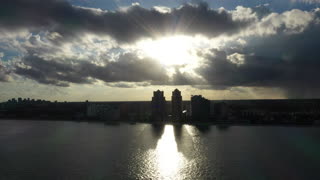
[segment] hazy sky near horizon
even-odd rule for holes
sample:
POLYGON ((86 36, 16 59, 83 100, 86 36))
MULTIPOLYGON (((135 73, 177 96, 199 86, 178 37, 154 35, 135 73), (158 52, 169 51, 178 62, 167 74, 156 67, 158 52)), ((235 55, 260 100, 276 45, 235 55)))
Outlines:
POLYGON ((164 90, 167 99, 171 99, 171 91, 176 88, 180 89, 185 100, 194 94, 201 94, 210 99, 316 98, 320 98, 320 50, 320 0, 217 0, 207 1, 185 0, 3 0, 0 3, 0 101, 5 101, 11 98, 17 97, 65 101, 125 101, 150 100, 154 90, 164 90))

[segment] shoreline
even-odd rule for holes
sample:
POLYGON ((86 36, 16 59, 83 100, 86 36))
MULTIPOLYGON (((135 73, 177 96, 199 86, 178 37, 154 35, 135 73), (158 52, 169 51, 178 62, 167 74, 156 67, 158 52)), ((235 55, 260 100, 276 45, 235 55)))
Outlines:
POLYGON ((226 123, 220 122, 181 122, 159 121, 154 122, 142 121, 126 121, 122 120, 114 121, 89 120, 83 120, 61 119, 48 119, 42 118, 44 119, 37 118, 39 119, 18 118, 0 118, 0 121, 39 121, 66 122, 87 123, 99 123, 107 125, 112 125, 129 124, 133 125, 137 124, 141 124, 162 125, 173 125, 175 126, 180 125, 184 125, 205 126, 227 126, 225 127, 234 126, 264 126, 295 127, 320 127, 320 124, 314 123, 315 124, 305 123, 270 123, 238 123, 230 122, 226 123))

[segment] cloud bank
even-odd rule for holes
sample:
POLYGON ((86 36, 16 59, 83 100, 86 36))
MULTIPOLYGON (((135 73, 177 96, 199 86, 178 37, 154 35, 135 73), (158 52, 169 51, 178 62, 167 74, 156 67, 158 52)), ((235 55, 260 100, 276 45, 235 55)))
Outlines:
POLYGON ((115 11, 105 11, 98 9, 76 7, 63 0, 6 0, 1 2, 0 11, 0 31, 4 32, 0 42, 0 50, 6 53, 13 51, 18 56, 5 66, 0 65, 0 81, 8 81, 11 74, 34 80, 39 83, 65 87, 71 84, 91 84, 101 81, 112 87, 121 87, 128 88, 140 86, 163 85, 188 85, 196 87, 205 87, 213 89, 230 89, 236 87, 263 87, 280 88, 286 91, 288 97, 320 97, 320 80, 316 77, 320 76, 320 53, 317 49, 320 45, 320 10, 304 11, 296 9, 279 13, 271 12, 267 7, 263 6, 252 8, 238 7, 234 10, 216 9, 210 9, 207 4, 186 4, 178 8, 171 8, 159 7, 148 9, 143 8, 137 5, 115 11), (183 70, 183 66, 169 69, 157 61, 149 57, 142 56, 135 48, 135 42, 145 38, 156 38, 178 34, 186 35, 195 37, 199 34, 210 42, 208 46, 196 47, 198 62, 198 66, 191 72, 183 70), (214 40, 219 40, 219 46, 214 45, 214 40))
POLYGON ((133 54, 122 54, 116 62, 106 60, 106 65, 103 66, 94 64, 86 61, 79 61, 69 60, 67 63, 66 60, 48 60, 35 55, 26 56, 23 60, 23 64, 18 64, 15 68, 15 72, 19 75, 27 77, 37 81, 37 82, 45 84, 51 84, 59 86, 67 86, 71 83, 86 84, 90 84, 97 80, 101 80, 105 82, 117 82, 121 81, 130 82, 142 82, 146 81, 155 82, 159 81, 164 82, 167 80, 166 70, 159 64, 155 61, 151 59, 141 59, 133 54))
POLYGON ((190 35, 201 34, 208 36, 213 37, 223 34, 232 34, 251 23, 250 19, 233 19, 232 14, 223 9, 217 10, 210 9, 206 3, 202 3, 195 5, 186 4, 178 8, 171 9, 171 11, 166 13, 156 8, 150 9, 146 9, 136 5, 132 6, 128 8, 115 11, 105 11, 98 9, 77 7, 70 5, 67 1, 61 0, 5 0, 1 2, 0 10, 1 14, 0 19, 0 24, 1 28, 8 29, 27 28, 33 31, 46 30, 56 33, 60 40, 69 40, 86 32, 108 35, 120 42, 131 42, 144 37, 152 37, 168 35, 176 32, 190 35))

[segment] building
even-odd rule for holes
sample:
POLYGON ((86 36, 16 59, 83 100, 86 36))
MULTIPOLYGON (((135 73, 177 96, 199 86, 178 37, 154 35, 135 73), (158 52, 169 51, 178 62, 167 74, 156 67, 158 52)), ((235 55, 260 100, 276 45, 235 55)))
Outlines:
POLYGON ((162 121, 166 119, 166 101, 164 96, 164 92, 159 90, 156 91, 155 92, 154 90, 151 104, 152 114, 152 120, 158 121, 162 121))
POLYGON ((228 105, 224 102, 217 102, 219 103, 214 103, 213 108, 214 106, 213 110, 214 108, 214 118, 217 120, 226 120, 228 117, 229 112, 228 107, 228 105))
POLYGON ((106 121, 115 121, 120 119, 120 110, 118 106, 113 104, 103 103, 87 103, 87 107, 86 116, 90 119, 94 119, 106 121))
POLYGON ((125 121, 135 122, 138 121, 146 121, 150 118, 151 112, 150 102, 124 102, 120 104, 120 111, 121 119, 125 121))
POLYGON ((171 103, 172 107, 171 105, 172 120, 177 121, 181 120, 182 118, 182 100, 181 91, 180 91, 177 89, 175 89, 172 93, 172 103, 171 101, 172 105, 171 103))
POLYGON ((192 121, 205 121, 209 119, 210 111, 210 101, 207 99, 206 99, 200 95, 195 95, 191 97, 191 115, 192 121))

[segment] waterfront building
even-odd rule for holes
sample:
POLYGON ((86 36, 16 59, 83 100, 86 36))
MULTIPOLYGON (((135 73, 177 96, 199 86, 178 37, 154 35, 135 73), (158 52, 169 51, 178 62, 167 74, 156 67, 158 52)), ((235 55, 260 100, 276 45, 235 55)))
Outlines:
POLYGON ((172 118, 174 121, 181 120, 182 116, 182 100, 181 91, 180 91, 177 89, 175 89, 172 93, 172 98, 171 102, 172 108, 171 107, 172 118))
POLYGON ((154 120, 158 121, 158 120, 162 121, 166 119, 166 101, 164 96, 164 92, 159 90, 156 91, 155 92, 154 90, 151 104, 152 108, 152 120, 154 120))
POLYGON ((192 121, 205 121, 209 119, 210 111, 210 101, 207 99, 206 99, 200 95, 193 95, 191 98, 191 115, 192 121))
POLYGON ((115 121, 120 119, 120 110, 118 106, 112 104, 104 103, 85 103, 87 104, 86 115, 89 119, 97 119, 105 121, 115 121))
POLYGON ((225 102, 217 102, 219 103, 214 103, 213 108, 214 106, 213 110, 214 108, 214 118, 217 120, 227 120, 228 118, 229 111, 228 106, 225 102))

